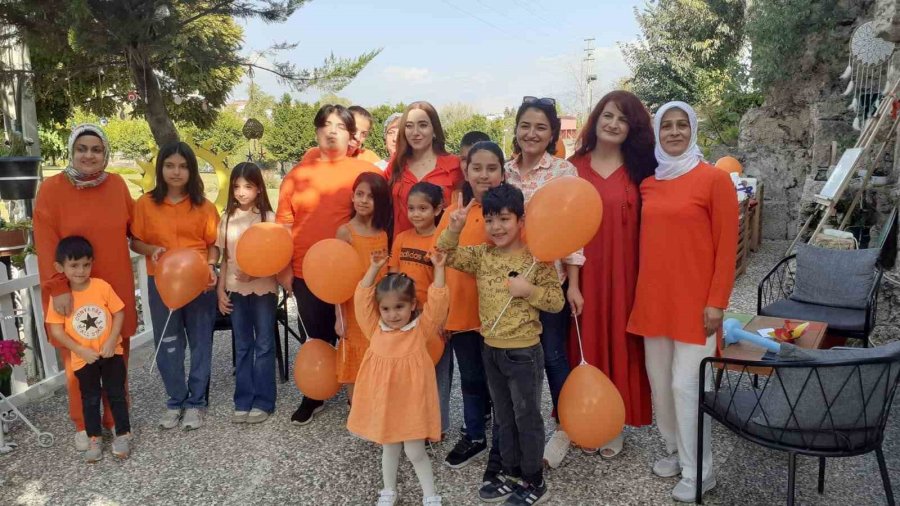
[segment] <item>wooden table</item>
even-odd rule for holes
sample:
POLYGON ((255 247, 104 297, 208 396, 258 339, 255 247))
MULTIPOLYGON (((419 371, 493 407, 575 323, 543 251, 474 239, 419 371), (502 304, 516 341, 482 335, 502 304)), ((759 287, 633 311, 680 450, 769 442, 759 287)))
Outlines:
MULTIPOLYGON (((723 358, 753 361, 760 361, 766 353, 765 349, 745 341, 740 341, 725 347, 722 353, 723 358)), ((827 324, 823 322, 810 321, 809 325, 803 335, 792 343, 802 348, 813 349, 821 349, 827 329, 827 324)), ((768 328, 778 328, 783 326, 785 319, 772 317, 755 316, 743 326, 744 330, 754 333, 761 329, 768 328)), ((747 371, 753 374, 767 375, 771 373, 771 368, 759 367, 748 367, 747 371)), ((788 320, 793 324, 801 324, 803 320, 788 320)), ((728 369, 741 370, 743 366, 732 366, 728 369)))

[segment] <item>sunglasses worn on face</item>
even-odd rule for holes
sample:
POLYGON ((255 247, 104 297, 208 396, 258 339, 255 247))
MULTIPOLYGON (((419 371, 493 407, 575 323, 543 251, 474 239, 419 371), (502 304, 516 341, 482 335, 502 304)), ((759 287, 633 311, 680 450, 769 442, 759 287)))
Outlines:
POLYGON ((531 104, 536 103, 555 107, 556 103, 555 99, 547 97, 540 98, 533 96, 524 96, 523 99, 523 104, 531 104))

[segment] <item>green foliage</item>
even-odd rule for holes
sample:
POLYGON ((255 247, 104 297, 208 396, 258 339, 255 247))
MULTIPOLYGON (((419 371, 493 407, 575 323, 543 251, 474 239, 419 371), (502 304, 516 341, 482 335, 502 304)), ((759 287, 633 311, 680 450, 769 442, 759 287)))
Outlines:
POLYGON ((316 144, 315 131, 313 121, 318 108, 314 105, 299 102, 295 103, 286 95, 275 107, 273 111, 272 126, 263 137, 262 143, 271 158, 293 164, 298 162, 305 151, 316 144))
MULTIPOLYGON (((767 90, 771 85, 793 74, 805 52, 809 37, 821 34, 827 34, 834 30, 843 15, 838 0, 766 0, 751 3, 748 10, 747 35, 752 46, 751 65, 753 79, 756 86, 763 91, 767 90)), ((817 54, 813 55, 815 61, 819 61, 835 51, 837 41, 826 36, 825 43, 818 45, 817 54)))
POLYGON ((41 148, 41 153, 44 159, 50 159, 52 164, 56 165, 58 159, 68 159, 66 140, 66 136, 58 124, 53 126, 48 126, 40 125, 38 131, 41 148))
POLYGON ((373 122, 370 134, 365 143, 365 148, 376 152, 382 159, 386 159, 388 155, 384 140, 384 121, 394 112, 402 113, 405 109, 407 105, 400 103, 395 105, 386 104, 380 105, 374 108, 366 108, 373 116, 373 122))
POLYGON ((237 154, 239 149, 246 145, 246 140, 243 136, 242 131, 244 120, 234 112, 226 109, 218 113, 215 121, 209 128, 201 129, 182 128, 182 136, 198 145, 210 140, 212 150, 219 153, 237 154))
POLYGON ((141 119, 111 119, 104 129, 111 145, 111 151, 129 159, 148 158, 154 149, 153 137, 147 122, 141 119))
MULTIPOLYGON (((485 116, 478 114, 474 114, 468 117, 459 119, 448 125, 444 125, 446 140, 446 147, 449 152, 454 153, 458 153, 460 149, 460 142, 463 136, 467 133, 474 130, 481 131, 489 135, 492 140, 502 146, 504 138, 504 123, 502 119, 493 120, 488 120, 485 116)), ((504 151, 508 153, 512 151, 504 151)))

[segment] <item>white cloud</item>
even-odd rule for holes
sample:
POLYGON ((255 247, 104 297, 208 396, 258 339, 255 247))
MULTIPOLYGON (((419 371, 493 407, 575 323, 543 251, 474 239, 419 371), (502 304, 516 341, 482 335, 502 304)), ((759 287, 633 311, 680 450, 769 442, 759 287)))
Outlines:
POLYGON ((431 81, 431 72, 428 68, 414 67, 388 66, 382 73, 384 77, 390 80, 413 84, 419 84, 431 81))

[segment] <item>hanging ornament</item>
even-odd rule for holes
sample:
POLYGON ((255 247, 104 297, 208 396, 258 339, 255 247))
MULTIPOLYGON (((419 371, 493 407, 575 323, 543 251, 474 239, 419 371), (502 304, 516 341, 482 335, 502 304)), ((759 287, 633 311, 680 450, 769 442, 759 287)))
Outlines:
POLYGON ((208 101, 204 99, 201 104, 201 107, 204 113, 208 111, 208 101))
POLYGON ((861 24, 853 33, 850 40, 850 50, 848 67, 839 78, 849 81, 842 95, 848 97, 852 97, 849 109, 854 112, 853 130, 861 131, 865 130, 869 120, 877 109, 877 105, 884 95, 883 87, 891 85, 887 81, 887 74, 890 60, 895 48, 895 43, 879 38, 873 22, 861 24))
POLYGON ((245 123, 242 129, 242 132, 245 138, 249 140, 253 140, 260 139, 263 135, 264 131, 264 127, 259 121, 254 118, 249 118, 245 123))
POLYGON ((108 118, 104 117, 100 117, 99 120, 99 122, 100 126, 105 127, 107 126, 109 122, 108 118))
POLYGON ((132 90, 127 93, 126 98, 129 102, 135 102, 139 97, 137 90, 132 90))
POLYGON ((177 94, 173 96, 173 102, 177 105, 178 105, 182 104, 183 100, 183 99, 179 94, 178 96, 177 94))

